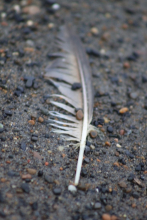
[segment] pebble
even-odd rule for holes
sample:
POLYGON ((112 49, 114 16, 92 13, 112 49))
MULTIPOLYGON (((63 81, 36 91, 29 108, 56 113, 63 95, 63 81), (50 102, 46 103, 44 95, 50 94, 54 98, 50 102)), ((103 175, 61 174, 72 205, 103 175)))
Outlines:
POLYGON ((42 160, 42 157, 38 152, 34 151, 33 154, 34 158, 38 158, 36 159, 42 160))
POLYGON ((56 3, 52 5, 52 9, 56 11, 60 9, 60 5, 56 3))
POLYGON ((20 176, 19 173, 12 170, 8 171, 7 175, 11 177, 16 177, 20 176))
POLYGON ((141 165, 137 165, 135 168, 135 172, 136 171, 138 172, 142 170, 141 165))
POLYGON ((20 148, 24 151, 25 151, 27 146, 25 142, 22 142, 20 148))
POLYGON ((112 210, 113 207, 110 205, 106 205, 105 208, 105 209, 108 213, 111 209, 112 210))
POLYGON ((29 174, 24 174, 20 177, 22 177, 22 179, 32 179, 32 176, 29 174))
POLYGON ((96 50, 91 48, 87 48, 86 51, 87 54, 90 55, 94 56, 95 57, 100 57, 101 55, 99 54, 101 53, 96 50))
POLYGON ((61 188, 54 188, 53 191, 54 195, 60 195, 61 193, 61 188))
POLYGON ((111 216, 108 214, 103 214, 102 216, 102 220, 111 220, 111 216))
POLYGON ((116 147, 121 148, 122 146, 120 144, 116 144, 116 147))
POLYGON ((73 193, 77 192, 77 188, 73 185, 69 185, 68 188, 69 191, 73 193))
POLYGON ((32 135, 31 140, 34 142, 38 141, 38 137, 34 136, 33 137, 32 135))
POLYGON ((92 138, 96 138, 97 136, 97 132, 93 130, 93 131, 90 132, 90 137, 92 138))
POLYGON ((123 65, 124 68, 126 69, 130 68, 130 66, 129 62, 125 62, 123 65))
POLYGON ((85 163, 89 163, 90 161, 88 157, 87 156, 84 160, 85 163))
POLYGON ((13 114, 11 110, 4 110, 4 114, 6 114, 8 116, 12 116, 12 114, 13 114))
POLYGON ((99 30, 95 27, 92 27, 91 30, 90 30, 93 35, 97 36, 99 34, 99 30))
POLYGON ((40 8, 38 6, 32 5, 31 6, 27 6, 22 9, 22 12, 30 15, 35 15, 39 13, 40 12, 40 8))
POLYGON ((119 220, 117 216, 113 215, 111 216, 111 220, 119 220))
POLYGON ((122 188, 126 188, 127 186, 127 184, 123 181, 121 181, 117 184, 122 188))
POLYGON ((130 110, 126 107, 124 107, 120 109, 119 112, 121 114, 123 114, 129 111, 130 110))
POLYGON ((44 120, 42 117, 39 117, 38 120, 38 122, 42 123, 44 120))
POLYGON ((21 188, 25 193, 29 193, 30 191, 29 185, 27 183, 23 183, 21 184, 21 188))
POLYGON ((53 184, 54 182, 54 178, 51 176, 47 174, 45 174, 44 179, 44 180, 50 184, 53 184))
POLYGON ((32 125, 35 125, 35 121, 33 120, 29 120, 28 123, 32 125))
POLYGON ((76 116, 77 120, 82 120, 84 116, 83 113, 83 111, 82 110, 78 110, 76 113, 76 116))
POLYGON ((71 89, 73 90, 77 90, 81 88, 81 83, 78 83, 76 82, 72 84, 71 89))
POLYGON ((43 172, 44 171, 40 170, 38 172, 38 177, 39 177, 43 176, 43 172))
POLYGON ((36 169, 28 168, 27 171, 29 174, 34 175, 36 174, 37 170, 36 169))
POLYGON ((107 126, 107 130, 109 133, 113 133, 113 127, 111 126, 107 126))
POLYGON ((38 202, 37 201, 35 202, 30 206, 32 206, 32 210, 34 210, 34 211, 38 209, 38 202))
POLYGON ((100 202, 97 202, 95 203, 93 208, 96 209, 101 209, 101 207, 102 207, 100 202))
POLYGON ((132 190, 132 188, 131 187, 127 187, 125 190, 126 193, 130 193, 132 190))
POLYGON ((105 146, 109 146, 110 148, 111 144, 109 141, 106 141, 105 144, 105 146))
POLYGON ((125 131, 126 130, 122 129, 119 131, 120 135, 124 135, 125 131))

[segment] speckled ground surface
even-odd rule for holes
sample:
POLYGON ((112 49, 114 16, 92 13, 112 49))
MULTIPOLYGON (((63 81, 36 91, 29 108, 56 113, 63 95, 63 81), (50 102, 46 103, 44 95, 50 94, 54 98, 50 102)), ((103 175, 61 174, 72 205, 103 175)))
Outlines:
POLYGON ((0 219, 23 220, 55 219, 76 220, 116 220, 147 220, 147 93, 147 0, 116 1, 96 0, 73 1, 62 0, 53 5, 49 4, 57 1, 45 0, 24 0, 20 1, 10 0, 1 1, 0 8, 0 219), (68 190, 68 185, 74 178, 78 154, 78 150, 64 141, 60 136, 52 133, 47 110, 58 109, 51 105, 47 96, 58 91, 43 78, 44 71, 50 60, 50 54, 57 50, 54 40, 60 26, 67 21, 72 23, 81 39, 88 54, 93 76, 94 97, 94 111, 92 123, 100 128, 104 134, 105 138, 102 142, 98 137, 94 139, 88 139, 81 176, 80 183, 77 193, 73 196, 68 190), (126 112, 122 113, 124 106, 126 112))

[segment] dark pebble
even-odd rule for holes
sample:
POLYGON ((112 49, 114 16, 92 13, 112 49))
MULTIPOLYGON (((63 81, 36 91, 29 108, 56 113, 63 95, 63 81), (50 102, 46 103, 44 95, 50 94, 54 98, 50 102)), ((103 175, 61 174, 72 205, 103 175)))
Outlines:
POLYGON ((100 209, 101 207, 101 203, 97 202, 95 203, 93 208, 96 209, 100 209))
POLYGON ((50 183, 48 184, 53 184, 54 182, 54 178, 52 176, 45 174, 44 178, 46 182, 50 183))
POLYGON ((142 76, 142 83, 146 83, 147 81, 147 77, 146 76, 142 76))
POLYGON ((140 179, 144 181, 145 179, 146 178, 142 175, 141 174, 140 179))
POLYGON ((34 80, 28 79, 25 85, 26 88, 31 88, 33 85, 33 81, 34 80))
POLYGON ((73 90, 77 90, 81 88, 81 83, 78 83, 76 82, 72 84, 71 89, 73 90))
POLYGON ((119 158, 118 161, 119 162, 124 165, 126 165, 125 159, 123 158, 119 158))
POLYGON ((94 56, 95 57, 100 57, 101 56, 99 52, 96 50, 91 48, 87 48, 86 51, 87 54, 90 55, 94 56))
POLYGON ((139 198, 139 194, 137 192, 133 192, 132 195, 134 198, 138 199, 139 198))
POLYGON ((38 177, 42 177, 43 176, 43 172, 44 171, 40 170, 38 172, 38 177))
POLYGON ((13 112, 12 114, 12 111, 8 110, 4 110, 4 114, 6 114, 8 116, 12 116, 13 112))
POLYGON ((127 179, 128 181, 132 182, 134 180, 135 176, 134 174, 130 174, 127 179))
POLYGON ((22 190, 26 193, 29 193, 30 191, 29 185, 26 183, 22 183, 21 186, 22 190))
POLYGON ((92 151, 91 150, 89 146, 86 146, 85 149, 84 153, 87 154, 88 154, 92 151))
POLYGON ((13 159, 13 155, 9 155, 9 158, 12 159, 13 159))
POLYGON ((54 0, 43 0, 42 3, 42 4, 46 6, 50 6, 56 3, 56 1, 54 0))
POLYGON ((20 148, 24 151, 25 151, 27 146, 25 142, 22 142, 20 148))
POLYGON ((32 210, 37 210, 38 208, 38 202, 34 202, 32 205, 32 210))
POLYGON ((53 192, 55 195, 60 195, 61 193, 61 188, 55 188, 54 187, 53 192))
POLYGON ((23 29, 22 27, 22 33, 26 35, 28 35, 31 31, 32 30, 28 27, 24 27, 23 29))
POLYGON ((85 163, 89 163, 89 158, 86 157, 84 160, 85 163))
POLYGON ((8 171, 7 175, 11 177, 16 177, 20 176, 19 173, 12 170, 8 171))
POLYGON ((4 130, 4 128, 0 128, 0 132, 1 134, 4 130))
POLYGON ((5 218, 6 216, 6 214, 2 211, 0 211, 0 217, 5 218))
POLYGON ((33 137, 32 135, 31 140, 35 142, 38 140, 38 137, 34 136, 33 137))
POLYGON ((107 130, 109 133, 113 133, 113 129, 112 126, 107 126, 107 130))
POLYGON ((137 165, 135 169, 135 171, 139 172, 140 170, 141 172, 141 165, 137 165))
POLYGON ((5 198, 3 196, 2 192, 0 192, 0 203, 4 203, 5 202, 5 198))
POLYGON ((86 177, 87 175, 87 170, 84 168, 82 168, 81 171, 81 176, 86 177))

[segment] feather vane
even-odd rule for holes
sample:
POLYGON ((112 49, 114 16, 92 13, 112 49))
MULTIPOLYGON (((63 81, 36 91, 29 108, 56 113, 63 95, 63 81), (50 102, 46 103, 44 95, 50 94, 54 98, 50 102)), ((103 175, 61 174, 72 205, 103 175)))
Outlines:
POLYGON ((45 78, 50 80, 53 85, 57 87, 61 94, 62 95, 52 95, 52 97, 62 98, 68 104, 64 104, 56 101, 49 101, 54 105, 66 111, 69 114, 63 114, 55 111, 51 111, 49 115, 68 121, 67 123, 61 121, 51 120, 51 124, 55 129, 52 131, 69 136, 65 139, 72 141, 76 141, 80 143, 80 148, 75 179, 75 185, 78 185, 79 181, 83 158, 84 151, 86 143, 86 138, 90 130, 94 130, 94 127, 90 123, 92 119, 93 111, 93 90, 90 69, 88 60, 85 52, 81 43, 79 39, 70 29, 63 25, 56 42, 61 52, 56 53, 52 55, 57 57, 50 66, 46 68, 45 78), (76 115, 75 108, 79 108, 83 110, 83 120, 77 120, 75 116, 76 115), (70 89, 73 84, 77 82, 81 84, 81 89, 75 90, 70 89))

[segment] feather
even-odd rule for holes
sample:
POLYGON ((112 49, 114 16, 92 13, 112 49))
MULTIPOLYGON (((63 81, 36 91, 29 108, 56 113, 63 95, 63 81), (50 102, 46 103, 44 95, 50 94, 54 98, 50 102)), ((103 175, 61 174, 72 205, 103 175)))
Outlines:
POLYGON ((53 111, 49 115, 70 121, 68 123, 51 120, 52 124, 51 125, 55 127, 54 132, 61 134, 68 135, 67 140, 80 142, 80 147, 78 160, 75 179, 74 185, 78 185, 79 181, 83 158, 84 151, 86 143, 86 138, 89 132, 95 129, 90 123, 92 119, 93 111, 93 91, 92 82, 88 58, 79 39, 70 29, 65 26, 63 26, 56 41, 57 45, 61 51, 57 53, 53 54, 53 56, 57 57, 50 66, 47 67, 46 70, 45 78, 50 80, 52 84, 58 88, 62 95, 51 95, 54 97, 58 97, 63 99, 67 104, 65 104, 55 101, 51 101, 52 104, 66 111, 69 114, 63 114, 53 111), (75 108, 79 108, 83 110, 83 120, 77 120, 75 116, 76 115, 75 108), (83 89, 73 90, 71 88, 74 83, 80 83, 82 88, 83 89))

